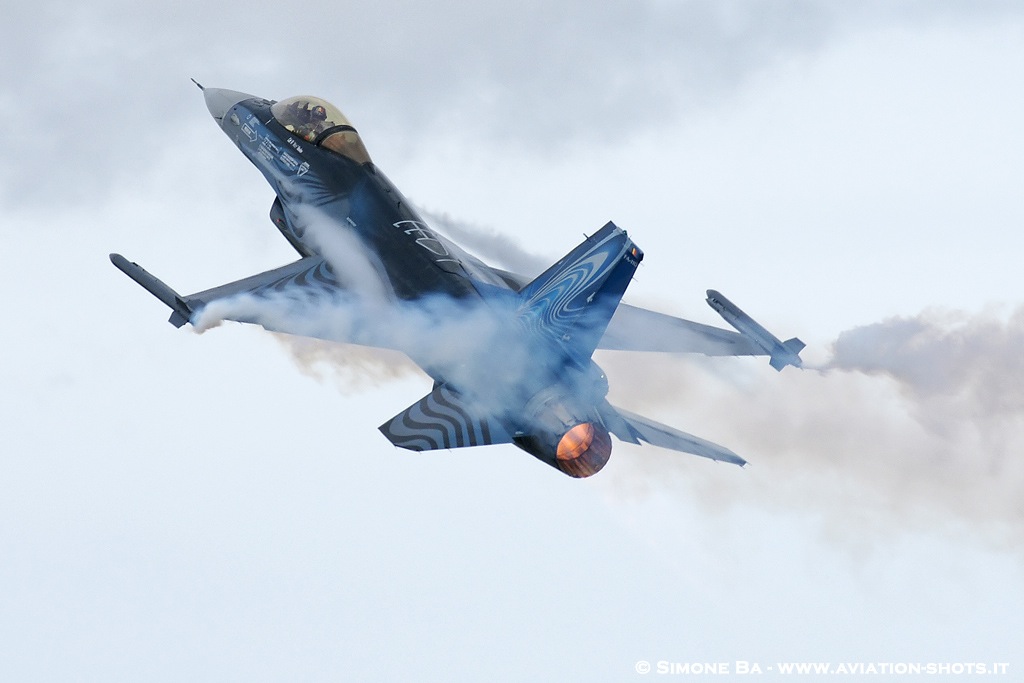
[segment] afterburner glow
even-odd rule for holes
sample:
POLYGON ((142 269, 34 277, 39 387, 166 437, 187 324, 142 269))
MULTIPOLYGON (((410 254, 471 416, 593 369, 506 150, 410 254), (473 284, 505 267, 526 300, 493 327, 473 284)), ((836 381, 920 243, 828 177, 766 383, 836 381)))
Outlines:
POLYGON ((582 423, 574 427, 564 434, 558 444, 556 455, 556 462, 559 469, 571 476, 581 478, 590 476, 601 470, 611 457, 611 440, 607 431, 600 424, 582 423))

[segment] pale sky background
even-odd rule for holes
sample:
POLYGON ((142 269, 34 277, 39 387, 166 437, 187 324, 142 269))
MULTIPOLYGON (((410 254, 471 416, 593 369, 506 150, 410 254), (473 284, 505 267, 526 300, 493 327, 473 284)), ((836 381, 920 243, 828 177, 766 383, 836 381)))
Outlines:
POLYGON ((1024 364, 1024 239, 1024 12, 1013 2, 742 2, 305 3, 268 8, 239 2, 144 3, 5 3, 1 28, 0 285, 5 293, 0 393, 0 667, 4 680, 581 680, 641 680, 634 662, 1007 662, 1014 681, 1024 670, 1024 364), (428 392, 429 380, 404 366, 393 371, 349 348, 312 368, 272 335, 230 324, 199 336, 167 325, 168 310, 111 266, 106 254, 119 250, 185 294, 283 264, 296 257, 266 217, 273 197, 265 181, 217 128, 190 79, 276 99, 311 93, 333 101, 354 121, 378 165, 420 206, 553 261, 610 219, 626 229, 647 255, 626 300, 724 327, 704 301, 704 289, 717 288, 780 336, 806 340, 805 358, 840 370, 774 373, 763 359, 700 359, 604 354, 617 403, 728 446, 754 463, 747 471, 688 456, 617 444, 609 465, 592 480, 573 481, 511 446, 416 455, 392 448, 375 427, 428 392))

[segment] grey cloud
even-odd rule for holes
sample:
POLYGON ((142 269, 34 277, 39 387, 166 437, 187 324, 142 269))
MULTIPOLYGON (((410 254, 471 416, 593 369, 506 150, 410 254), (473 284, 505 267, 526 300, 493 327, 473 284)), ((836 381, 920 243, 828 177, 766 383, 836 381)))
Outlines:
POLYGON ((1019 504, 1024 487, 1024 468, 1018 455, 1024 448, 1024 366, 1019 360, 1024 336, 1024 309, 1006 316, 929 311, 913 317, 896 318, 846 331, 833 343, 833 357, 822 372, 788 370, 779 375, 769 370, 741 365, 743 361, 682 363, 665 358, 640 361, 614 354, 604 362, 620 402, 676 414, 675 423, 728 445, 753 463, 753 470, 724 483, 679 458, 618 453, 637 481, 671 483, 668 489, 697 495, 711 506, 763 504, 775 509, 806 511, 820 517, 827 534, 853 544, 870 545, 887 535, 924 529, 966 534, 1003 549, 1017 548, 1024 533, 1024 508, 1019 504))
POLYGON ((1008 3, 870 3, 725 3, 708 0, 674 3, 613 1, 596 4, 529 2, 517 5, 459 2, 441 9, 407 1, 384 4, 307 2, 297 23, 241 3, 185 3, 151 6, 112 1, 81 5, 50 3, 29 11, 16 8, 0 32, 0 61, 7 76, 0 97, 15 119, 0 134, 7 155, 0 167, 5 177, 4 198, 7 202, 80 201, 109 191, 114 184, 128 184, 153 154, 206 115, 197 98, 189 98, 189 75, 211 84, 278 98, 306 90, 351 101, 381 127, 409 140, 458 126, 467 134, 554 155, 573 142, 618 138, 725 98, 749 76, 783 58, 812 51, 845 32, 872 26, 957 16, 985 17, 1016 7, 1008 3))

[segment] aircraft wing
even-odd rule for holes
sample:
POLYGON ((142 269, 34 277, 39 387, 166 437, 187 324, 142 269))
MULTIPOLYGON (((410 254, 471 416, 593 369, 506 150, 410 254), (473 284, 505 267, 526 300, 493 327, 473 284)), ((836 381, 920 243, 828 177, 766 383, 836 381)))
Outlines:
POLYGON ((287 265, 220 286, 185 296, 180 295, 140 266, 117 254, 110 254, 113 264, 173 310, 169 321, 177 327, 193 320, 204 307, 220 302, 233 304, 224 306, 217 318, 259 325, 271 331, 315 337, 337 341, 348 341, 337 337, 336 330, 320 331, 306 328, 306 321, 300 321, 301 316, 267 316, 267 306, 256 305, 256 299, 312 304, 320 300, 328 301, 345 290, 321 256, 310 256, 287 265))
POLYGON ((607 350, 683 353, 699 353, 711 356, 765 355, 764 351, 751 340, 740 333, 682 319, 621 303, 616 310, 597 348, 607 350))
POLYGON ((744 467, 748 462, 732 451, 719 445, 609 404, 605 402, 601 409, 601 417, 612 434, 624 441, 635 443, 641 441, 663 448, 696 455, 718 461, 731 463, 744 467))
MULTIPOLYGON (((318 299, 331 298, 344 289, 336 279, 322 256, 317 255, 307 257, 287 265, 220 286, 185 296, 184 300, 194 312, 216 301, 223 300, 243 294, 265 299, 280 297, 291 300, 312 302, 318 299)), ((241 322, 259 324, 270 329, 264 320, 257 319, 252 315, 240 312, 236 314, 230 314, 224 318, 241 322)), ((289 330, 271 329, 278 332, 289 332, 289 330)))

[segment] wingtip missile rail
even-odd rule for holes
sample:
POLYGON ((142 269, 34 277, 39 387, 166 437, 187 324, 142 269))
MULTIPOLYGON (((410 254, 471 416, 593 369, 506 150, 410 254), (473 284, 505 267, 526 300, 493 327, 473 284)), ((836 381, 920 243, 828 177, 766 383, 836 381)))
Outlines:
POLYGON ((770 365, 780 372, 787 364, 799 368, 803 366, 799 353, 806 345, 798 338, 793 338, 783 342, 744 312, 718 291, 710 289, 706 291, 708 304, 728 323, 770 356, 770 365))
POLYGON ((180 327, 190 320, 193 312, 180 295, 163 282, 135 263, 129 261, 120 254, 112 253, 110 257, 111 262, 120 270, 162 302, 171 308, 173 312, 169 320, 176 327, 180 327))

